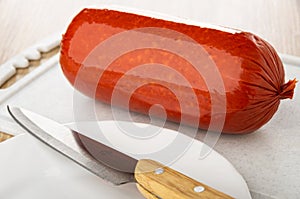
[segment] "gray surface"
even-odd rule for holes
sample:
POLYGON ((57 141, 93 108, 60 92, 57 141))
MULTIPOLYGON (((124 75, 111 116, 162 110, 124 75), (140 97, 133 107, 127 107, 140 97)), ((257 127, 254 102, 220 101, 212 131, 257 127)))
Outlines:
MULTIPOLYGON (((282 101, 278 111, 269 123, 255 133, 244 135, 222 135, 215 148, 220 153, 230 161, 244 177, 247 182, 250 189, 253 193, 253 198, 264 198, 268 197, 279 198, 300 198, 300 136, 299 132, 300 122, 300 88, 298 84, 296 88, 295 99, 282 101)), ((78 120, 94 120, 94 113, 86 111, 86 107, 95 105, 92 99, 80 95, 74 102, 74 93, 72 88, 63 76, 58 66, 55 67, 33 82, 11 98, 2 104, 9 104, 19 106, 33 111, 48 117, 62 123, 74 122, 74 116, 73 105, 76 104, 76 112, 81 114, 75 118, 78 120)), ((99 121, 113 119, 109 106, 101 103, 97 102, 95 107, 99 121)), ((300 80, 300 72, 299 67, 290 66, 286 67, 287 78, 294 77, 300 80)), ((149 118, 138 114, 133 114, 134 121, 149 121, 149 118)), ((175 123, 168 122, 166 127, 174 129, 178 126, 175 123)), ((0 107, 0 114, 7 115, 5 107, 0 107)), ((200 131, 196 138, 201 139, 205 136, 200 131)))

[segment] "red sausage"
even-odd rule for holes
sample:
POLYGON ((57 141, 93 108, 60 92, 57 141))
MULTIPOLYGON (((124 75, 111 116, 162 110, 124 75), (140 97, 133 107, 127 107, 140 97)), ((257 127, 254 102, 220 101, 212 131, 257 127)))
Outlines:
MULTIPOLYGON (((255 131, 270 120, 278 108, 281 99, 292 98, 296 80, 291 80, 285 83, 283 65, 274 48, 264 40, 250 33, 223 28, 206 27, 195 24, 187 24, 124 12, 105 9, 84 9, 72 21, 62 39, 60 62, 64 75, 76 89, 89 96, 104 102, 127 108, 133 111, 148 114, 149 108, 155 104, 160 104, 165 108, 168 120, 181 122, 201 128, 235 134, 248 133, 255 131)), ((158 116, 162 116, 160 112, 153 112, 158 116)))

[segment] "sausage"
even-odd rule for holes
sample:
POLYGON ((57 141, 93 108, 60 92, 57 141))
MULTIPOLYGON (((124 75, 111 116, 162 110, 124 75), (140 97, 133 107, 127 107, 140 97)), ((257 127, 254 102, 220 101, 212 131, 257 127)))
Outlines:
POLYGON ((225 133, 236 134, 250 133, 258 129, 270 120, 279 107, 280 100, 288 98, 292 99, 296 80, 291 80, 285 83, 283 65, 275 50, 268 42, 253 34, 237 30, 209 25, 209 26, 186 20, 180 20, 175 18, 146 16, 139 14, 107 9, 84 9, 73 19, 62 38, 60 60, 61 67, 65 76, 74 87, 86 95, 106 103, 126 108, 132 111, 148 114, 150 109, 157 117, 163 117, 164 113, 157 109, 151 107, 158 104, 163 107, 168 120, 182 123, 201 128, 225 133))

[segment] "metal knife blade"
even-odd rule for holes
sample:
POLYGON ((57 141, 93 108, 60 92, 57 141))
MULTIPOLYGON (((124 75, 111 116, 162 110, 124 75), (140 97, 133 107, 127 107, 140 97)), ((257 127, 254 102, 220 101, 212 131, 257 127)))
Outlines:
POLYGON ((115 185, 119 185, 132 182, 136 182, 134 175, 134 171, 138 160, 128 156, 118 151, 79 133, 51 120, 21 108, 7 106, 8 111, 15 121, 31 134, 52 148, 101 178, 115 185))

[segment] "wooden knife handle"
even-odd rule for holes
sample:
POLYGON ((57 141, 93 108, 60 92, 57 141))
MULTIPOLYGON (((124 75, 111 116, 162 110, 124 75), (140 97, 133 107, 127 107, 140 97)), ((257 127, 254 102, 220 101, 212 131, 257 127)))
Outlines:
POLYGON ((196 181, 180 173, 157 162, 152 160, 140 160, 137 165, 135 171, 135 177, 138 183, 138 188, 145 198, 154 199, 158 198, 167 199, 182 199, 205 198, 209 199, 213 198, 220 199, 229 199, 233 198, 204 184, 196 181))
POLYGON ((142 185, 137 184, 137 187, 140 192, 144 197, 144 198, 149 199, 161 199, 151 193, 141 186, 142 185))

